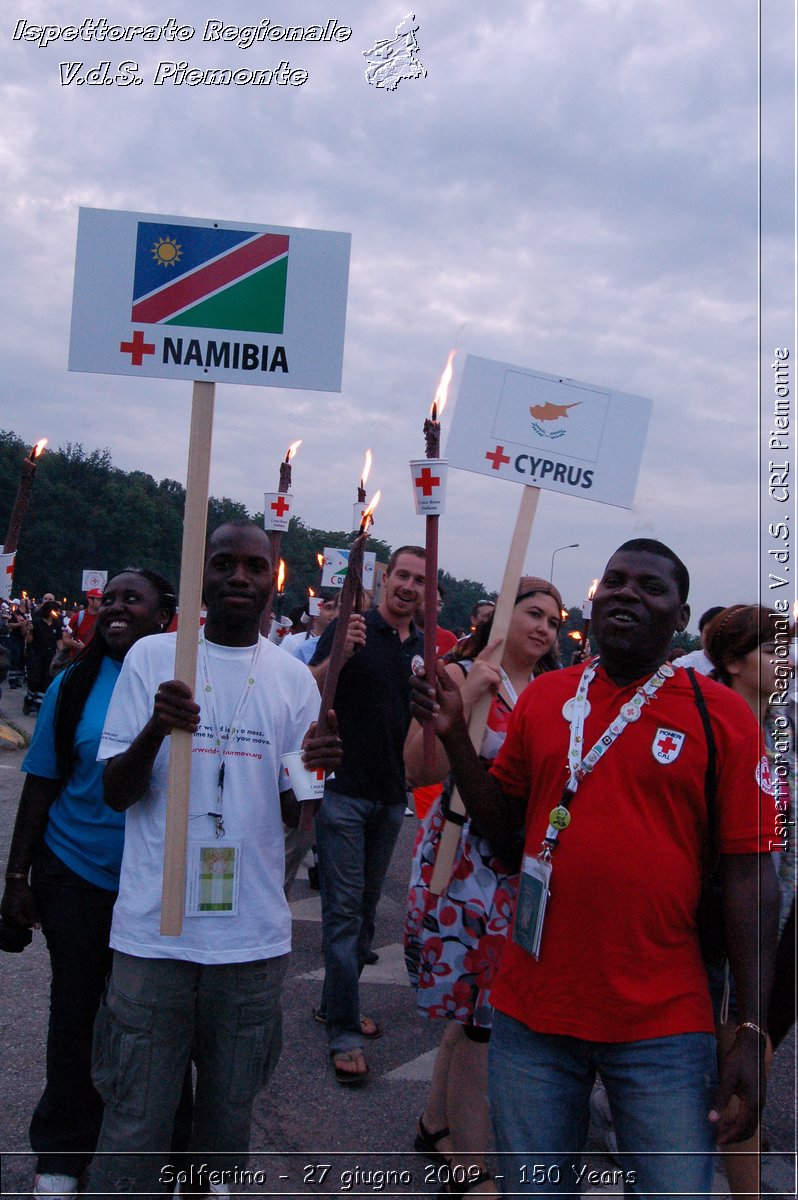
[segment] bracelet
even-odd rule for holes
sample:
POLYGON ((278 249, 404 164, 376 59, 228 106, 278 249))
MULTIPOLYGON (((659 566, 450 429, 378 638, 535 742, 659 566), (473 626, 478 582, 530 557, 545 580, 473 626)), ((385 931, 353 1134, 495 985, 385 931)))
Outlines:
POLYGON ((738 1025, 735 1031, 735 1037, 736 1039, 743 1029, 750 1029, 756 1033, 762 1038, 765 1045, 767 1041, 767 1035, 765 1031, 761 1029, 758 1025, 751 1021, 744 1021, 738 1025))
POLYGON ((10 880, 15 879, 28 881, 28 873, 19 873, 7 871, 5 874, 5 879, 10 880))

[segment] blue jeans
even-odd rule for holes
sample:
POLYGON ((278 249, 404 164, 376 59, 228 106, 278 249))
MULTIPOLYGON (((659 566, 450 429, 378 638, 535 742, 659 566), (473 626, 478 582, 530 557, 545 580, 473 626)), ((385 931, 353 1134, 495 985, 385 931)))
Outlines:
POLYGON ((189 1155, 216 1170, 232 1170, 245 1164, 249 1145, 252 1104, 276 1065, 281 1049, 280 993, 289 955, 238 964, 203 965, 179 960, 137 958, 114 951, 111 981, 95 1027, 93 1071, 95 1085, 106 1105, 88 1190, 104 1195, 159 1192, 163 1169, 176 1162, 168 1147, 185 1071, 192 1056, 196 1067, 195 1099, 189 1155))
POLYGON ((619 1150, 623 1152, 618 1182, 623 1182, 625 1194, 648 1196, 663 1193, 695 1198, 712 1191, 715 1134, 706 1117, 712 1105, 716 1079, 714 1035, 707 1033, 692 1033, 625 1043, 589 1042, 566 1036, 538 1034, 506 1015, 496 1011, 489 1053, 489 1094, 498 1150, 504 1152, 500 1169, 506 1194, 545 1196, 579 1195, 583 1183, 579 1154, 586 1140, 589 1123, 589 1096, 598 1070, 609 1098, 619 1150))
POLYGON ((362 1047, 363 1039, 360 1030, 359 977, 374 934, 376 909, 392 854, 403 822, 404 806, 380 804, 363 798, 351 797, 326 789, 323 802, 316 817, 316 840, 319 862, 319 877, 322 908, 322 930, 325 973, 321 1010, 326 1022, 331 1052, 362 1047))

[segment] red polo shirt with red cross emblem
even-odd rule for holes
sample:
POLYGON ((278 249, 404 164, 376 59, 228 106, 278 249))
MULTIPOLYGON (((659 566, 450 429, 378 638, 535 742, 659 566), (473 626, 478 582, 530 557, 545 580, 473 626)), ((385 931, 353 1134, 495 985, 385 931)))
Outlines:
MULTIPOLYGON (((494 1006, 535 1030, 598 1041, 621 1042, 714 1029, 705 973, 697 942, 695 920, 708 827, 705 785, 708 744, 688 674, 679 667, 581 782, 571 805, 571 824, 558 836, 539 961, 509 940, 491 993, 494 1006)), ((507 794, 528 798, 525 854, 536 855, 566 781, 570 724, 562 710, 574 696, 583 666, 545 674, 523 693, 514 711, 506 740, 491 770, 507 794)), ((716 739, 718 837, 722 854, 767 852, 774 835, 775 807, 759 727, 747 704, 734 691, 698 675, 716 739)), ((582 756, 591 748, 646 679, 619 689, 600 667, 589 689, 582 756)))

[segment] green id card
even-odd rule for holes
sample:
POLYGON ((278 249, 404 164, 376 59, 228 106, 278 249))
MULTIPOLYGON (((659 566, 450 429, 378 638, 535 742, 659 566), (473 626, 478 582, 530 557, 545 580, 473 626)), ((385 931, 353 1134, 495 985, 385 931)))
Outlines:
POLYGON ((216 842, 210 845, 190 843, 188 849, 186 911, 186 916, 235 916, 238 912, 238 894, 240 871, 240 845, 216 842))
POLYGON ((539 959, 543 927, 549 893, 549 886, 551 874, 551 864, 536 857, 524 856, 521 869, 517 904, 512 936, 514 941, 535 958, 539 959))

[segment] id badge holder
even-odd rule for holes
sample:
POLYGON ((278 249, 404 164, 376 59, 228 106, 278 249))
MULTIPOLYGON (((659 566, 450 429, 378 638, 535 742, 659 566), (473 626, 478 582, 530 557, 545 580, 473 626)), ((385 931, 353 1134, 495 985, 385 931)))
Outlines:
POLYGON ((241 845, 216 842, 210 845, 190 842, 188 850, 186 901, 186 916, 236 916, 238 912, 238 900, 241 860, 241 845))
POLYGON ((517 904, 512 936, 515 942, 536 959, 540 958, 540 949, 552 867, 550 862, 526 854, 523 859, 521 869, 517 904))

